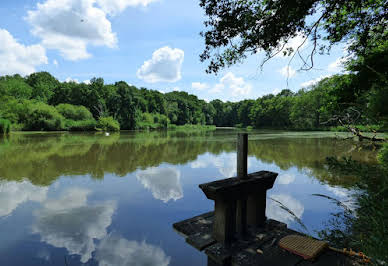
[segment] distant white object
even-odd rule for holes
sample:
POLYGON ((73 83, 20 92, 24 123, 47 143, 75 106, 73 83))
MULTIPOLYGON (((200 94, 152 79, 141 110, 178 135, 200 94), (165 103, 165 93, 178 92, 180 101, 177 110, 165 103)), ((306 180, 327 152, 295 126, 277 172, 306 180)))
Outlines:
POLYGON ((109 136, 111 134, 109 132, 105 132, 105 136, 109 136))

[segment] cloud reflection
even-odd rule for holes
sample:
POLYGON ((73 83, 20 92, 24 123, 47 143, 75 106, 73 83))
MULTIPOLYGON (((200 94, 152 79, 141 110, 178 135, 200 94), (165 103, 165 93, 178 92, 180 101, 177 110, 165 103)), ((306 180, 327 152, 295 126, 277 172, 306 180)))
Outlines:
POLYGON ((13 181, 11 182, 0 182, 0 217, 9 215, 21 204, 28 201, 42 202, 46 199, 47 195, 48 187, 42 187, 36 186, 27 181, 17 182, 13 181))
POLYGON ((183 197, 183 190, 180 181, 180 171, 174 168, 150 168, 146 170, 141 171, 136 174, 137 179, 140 181, 145 188, 150 189, 154 198, 161 200, 165 203, 171 200, 175 201, 183 197))
POLYGON ((110 266, 114 265, 121 266, 166 266, 170 264, 170 257, 167 257, 164 251, 160 248, 153 245, 147 244, 145 241, 141 242, 133 241, 129 241, 119 236, 109 235, 101 241, 96 251, 96 260, 99 261, 99 266, 110 266))
MULTIPOLYGON (((191 163, 190 167, 194 169, 211 167, 215 167, 220 173, 223 177, 228 178, 236 176, 237 172, 237 157, 236 153, 224 153, 215 157, 214 155, 207 157, 202 157, 191 163)), ((256 159, 248 157, 248 168, 254 166, 257 161, 256 159)))
MULTIPOLYGON (((294 221, 294 217, 288 212, 280 207, 279 204, 274 201, 270 199, 268 200, 267 209, 267 215, 268 217, 285 223, 290 224, 294 221)), ((294 213, 296 217, 301 218, 304 212, 304 207, 301 202, 291 196, 287 194, 278 194, 274 195, 270 195, 270 197, 280 202, 294 213)))
POLYGON ((87 204, 87 198, 90 193, 89 189, 73 188, 67 191, 58 199, 51 199, 46 201, 43 208, 35 213, 37 220, 36 224, 32 228, 33 233, 40 234, 41 240, 55 247, 62 248, 66 248, 70 254, 76 254, 81 256, 81 262, 85 263, 90 259, 95 248, 94 239, 103 239, 107 234, 106 228, 112 223, 112 216, 116 208, 116 203, 113 201, 107 201, 102 203, 90 205, 87 204))
POLYGON ((295 180, 295 175, 284 173, 285 174, 280 174, 277 178, 277 184, 287 185, 293 183, 295 180))

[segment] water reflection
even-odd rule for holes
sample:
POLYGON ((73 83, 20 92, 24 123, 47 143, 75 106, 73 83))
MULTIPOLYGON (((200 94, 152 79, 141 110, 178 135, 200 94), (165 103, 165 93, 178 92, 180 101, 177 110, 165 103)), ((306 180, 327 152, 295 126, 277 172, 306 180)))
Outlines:
MULTIPOLYGON (((267 205, 267 216, 271 218, 285 223, 289 225, 296 220, 295 219, 292 214, 283 208, 275 201, 269 199, 267 205)), ((292 196, 288 194, 274 194, 270 196, 270 197, 279 202, 280 202, 290 210, 297 218, 301 219, 303 215, 304 211, 304 205, 300 201, 296 199, 292 196)))
POLYGON ((152 191, 152 194, 155 199, 161 200, 165 203, 171 200, 175 201, 183 197, 183 191, 182 186, 180 180, 180 171, 175 168, 150 168, 143 171, 139 171, 136 175, 137 179, 141 182, 144 187, 152 191))
MULTIPOLYGON (((235 132, 213 132, 190 134, 167 132, 132 132, 115 134, 107 138, 102 135, 84 134, 18 134, 12 135, 8 140, 0 139, 0 179, 11 181, 21 181, 27 177, 33 185, 50 185, 61 176, 84 175, 89 174, 92 178, 101 179, 109 172, 119 176, 124 176, 137 170, 160 166, 163 162, 176 165, 189 163, 193 169, 215 166, 224 177, 234 176, 236 172, 235 145, 235 132)), ((366 149, 360 150, 355 147, 360 144, 350 141, 338 140, 328 137, 331 133, 320 134, 316 137, 309 138, 304 135, 299 138, 297 134, 293 133, 293 138, 286 137, 280 134, 263 134, 253 135, 249 144, 249 160, 255 158, 266 164, 276 164, 282 171, 296 166, 299 170, 306 169, 314 177, 333 183, 338 182, 327 175, 327 171, 324 167, 325 157, 330 156, 351 156, 357 160, 367 162, 375 162, 375 152, 366 149)))
POLYGON ((114 265, 127 266, 168 266, 170 263, 170 257, 166 256, 165 252, 159 247, 149 244, 145 242, 129 241, 126 239, 119 236, 113 235, 109 235, 101 241, 97 249, 96 256, 96 260, 98 260, 100 266, 110 266, 114 265))
POLYGON ((2 181, 0 184, 0 217, 4 216, 11 215, 14 210, 21 204, 30 201, 38 202, 42 202, 46 199, 48 188, 46 187, 35 186, 28 181, 17 182, 13 181, 9 182, 2 181))
POLYGON ((94 240, 103 239, 107 234, 107 227, 112 223, 112 216, 116 208, 116 204, 113 200, 100 203, 90 204, 87 203, 87 198, 91 191, 80 188, 72 188, 64 192, 60 199, 49 199, 43 204, 43 208, 35 212, 36 218, 36 222, 32 227, 32 232, 40 235, 42 241, 55 247, 60 248, 66 248, 69 254, 81 255, 81 263, 85 263, 92 257, 92 253, 96 250, 94 240))
MULTIPOLYGON (((178 236, 171 230, 171 223, 212 210, 213 205, 198 188, 198 184, 212 181, 216 178, 225 178, 235 176, 236 172, 235 136, 237 131, 221 131, 191 134, 168 132, 124 132, 106 137, 100 134, 14 134, 6 139, 0 139, 0 218, 0 236, 0 265, 22 265, 50 263, 56 265, 64 265, 64 256, 68 257, 72 266, 84 263, 90 265, 179 265, 196 266, 205 263, 195 250, 185 248, 178 236), (21 207, 29 201, 35 202, 26 208, 21 207), (163 204, 171 201, 175 204, 163 204)), ((351 191, 344 189, 356 181, 353 176, 344 178, 330 173, 325 166, 325 157, 330 156, 351 156, 359 161, 373 164, 375 160, 375 150, 354 148, 360 144, 350 141, 337 141, 324 133, 300 136, 294 132, 291 137, 285 133, 265 134, 251 132, 249 146, 248 171, 267 170, 278 172, 279 176, 269 196, 281 202, 306 224, 309 229, 321 229, 319 225, 333 210, 329 202, 310 195, 314 193, 328 194, 347 201, 351 191)), ((275 202, 268 199, 267 216, 289 224, 291 228, 296 229, 294 217, 275 202)))
POLYGON ((295 180, 295 175, 293 174, 285 173, 281 173, 277 178, 276 182, 277 184, 286 185, 293 183, 295 180))

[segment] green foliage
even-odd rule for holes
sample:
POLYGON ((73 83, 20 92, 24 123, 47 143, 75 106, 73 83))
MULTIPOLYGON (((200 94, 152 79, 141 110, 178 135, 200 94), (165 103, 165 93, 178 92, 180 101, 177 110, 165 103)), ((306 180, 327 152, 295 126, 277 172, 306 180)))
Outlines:
POLYGON ((0 77, 0 97, 9 96, 19 99, 30 99, 32 95, 33 88, 27 84, 24 78, 23 78, 19 75, 15 75, 13 76, 8 76, 0 77))
MULTIPOLYGON (((120 128, 125 130, 144 129, 166 129, 170 123, 180 126, 188 124, 203 125, 214 125, 220 127, 240 127, 269 128, 303 130, 323 130, 338 126, 338 122, 330 122, 330 118, 346 111, 351 106, 357 106, 362 114, 358 122, 362 132, 372 124, 378 125, 381 132, 388 129, 388 118, 386 114, 387 88, 379 75, 369 80, 375 84, 366 90, 356 84, 361 72, 334 76, 326 78, 314 85, 295 93, 287 89, 283 90, 276 95, 269 94, 255 100, 245 100, 238 102, 224 102, 220 100, 214 100, 208 103, 186 92, 176 91, 164 94, 143 88, 139 89, 122 81, 111 84, 104 84, 104 80, 100 78, 91 79, 91 84, 68 82, 60 83, 48 73, 34 73, 25 79, 17 75, 13 76, 0 77, 0 117, 10 120, 17 129, 29 130, 36 127, 30 127, 30 114, 33 107, 40 103, 48 102, 50 106, 56 106, 56 110, 66 121, 64 129, 85 130, 94 130, 92 120, 101 117, 112 117, 120 123, 120 128), (73 123, 76 121, 88 121, 81 123, 73 123), (35 93, 37 87, 40 92, 35 93)), ((353 62, 353 69, 360 69, 364 61, 353 62)), ((39 130, 47 128, 62 128, 62 124, 42 127, 38 126, 39 130)), ((379 53, 384 53, 385 49, 379 49, 379 53)), ((371 126, 370 130, 376 130, 375 126, 371 126)), ((368 59, 368 64, 374 63, 368 59)))
POLYGON ((86 120, 81 120, 77 121, 71 120, 66 120, 65 124, 67 129, 70 131, 95 131, 97 127, 97 121, 93 119, 90 119, 86 120))
POLYGON ((93 119, 93 117, 91 113, 88 109, 83 106, 76 106, 69 104, 59 104, 56 108, 59 113, 64 117, 67 119, 78 121, 81 120, 89 120, 93 119))
POLYGON ((378 155, 378 161, 384 166, 388 168, 388 143, 385 143, 383 146, 383 147, 380 151, 378 155))
MULTIPOLYGON (((355 210, 344 206, 342 211, 334 214, 326 229, 319 232, 320 237, 328 241, 333 245, 340 248, 345 247, 361 251, 372 258, 375 263, 378 260, 388 261, 388 256, 386 249, 388 242, 388 231, 386 225, 388 221, 388 168, 383 165, 377 165, 361 163, 349 158, 338 160, 334 158, 328 158, 328 168, 331 175, 335 176, 339 174, 344 174, 352 176, 357 176, 358 180, 354 185, 357 192, 353 195, 355 210)), ((379 157, 381 162, 381 156, 385 157, 386 147, 381 150, 379 157)))
POLYGON ((11 123, 10 121, 6 119, 1 119, 0 117, 0 134, 9 134, 11 130, 11 123))
POLYGON ((100 117, 97 124, 98 129, 105 131, 118 131, 120 130, 120 126, 119 122, 112 117, 100 117))
POLYGON ((316 52, 326 52, 331 46, 344 40, 351 42, 349 50, 362 53, 375 46, 378 40, 386 40, 386 11, 387 5, 385 0, 366 1, 352 0, 297 0, 293 1, 283 0, 276 1, 256 0, 201 0, 200 5, 204 9, 207 19, 204 25, 208 28, 202 34, 205 40, 205 49, 200 57, 201 61, 210 61, 207 71, 209 73, 217 73, 223 68, 240 62, 249 55, 264 51, 266 55, 264 62, 278 53, 291 56, 295 51, 291 48, 282 50, 283 44, 298 34, 313 41, 311 52, 304 58, 304 69, 313 69, 313 57, 316 52), (374 42, 367 42, 372 38, 374 42))
POLYGON ((198 131, 212 131, 216 130, 216 127, 211 125, 189 124, 177 126, 172 124, 167 127, 171 130, 180 131, 185 131, 189 132, 198 131))
POLYGON ((46 72, 36 72, 38 73, 34 73, 27 77, 26 81, 33 89, 32 94, 32 98, 46 103, 50 100, 53 95, 53 91, 59 84, 58 80, 55 79, 50 73, 46 72))
POLYGON ((169 122, 169 120, 167 116, 155 113, 143 113, 140 120, 137 124, 137 129, 167 129, 169 122))
POLYGON ((55 107, 45 104, 41 102, 37 102, 35 103, 31 103, 28 107, 27 114, 27 118, 23 121, 25 125, 24 130, 53 131, 61 130, 65 129, 65 118, 57 111, 55 107))

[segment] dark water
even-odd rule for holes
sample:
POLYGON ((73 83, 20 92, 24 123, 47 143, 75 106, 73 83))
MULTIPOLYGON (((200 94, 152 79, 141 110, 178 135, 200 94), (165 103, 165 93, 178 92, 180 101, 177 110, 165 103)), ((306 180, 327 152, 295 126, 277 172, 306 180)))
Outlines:
MULTIPOLYGON (((71 134, 67 133, 43 134, 15 134, 0 140, 0 265, 156 265, 160 266, 171 265, 206 265, 206 257, 185 243, 183 238, 173 231, 172 223, 212 210, 214 205, 207 199, 197 185, 214 180, 234 176, 236 172, 235 130, 218 130, 214 132, 187 133, 167 132, 134 133, 130 132, 106 136, 102 134, 71 134)), ((311 234, 322 228, 336 207, 326 200, 310 195, 316 193, 329 195, 345 202, 349 200, 351 191, 346 188, 355 181, 350 177, 339 178, 329 175, 325 167, 325 158, 332 155, 341 156, 351 156, 355 159, 374 164, 375 152, 371 149, 360 149, 359 143, 335 139, 330 133, 251 132, 250 137, 248 171, 267 170, 278 172, 279 176, 269 196, 283 203, 303 222, 311 234)), ((291 215, 282 209, 272 200, 267 201, 267 216, 287 223, 290 227, 300 231, 304 230, 291 215)))

